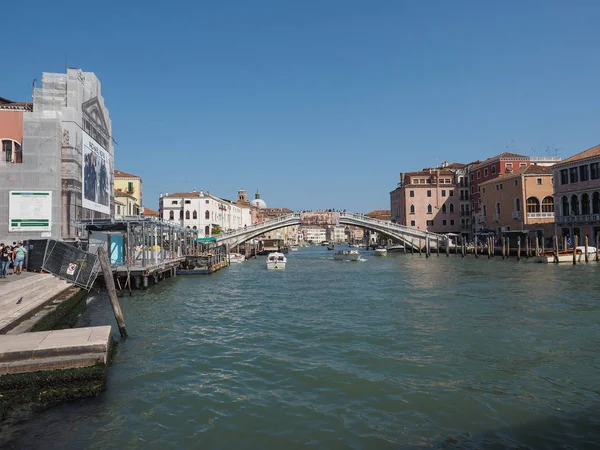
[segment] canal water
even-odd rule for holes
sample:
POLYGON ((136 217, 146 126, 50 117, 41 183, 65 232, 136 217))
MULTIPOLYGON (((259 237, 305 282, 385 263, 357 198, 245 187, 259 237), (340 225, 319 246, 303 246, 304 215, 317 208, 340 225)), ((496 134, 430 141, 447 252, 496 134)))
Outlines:
MULTIPOLYGON (((286 271, 266 271, 264 257, 226 268, 210 276, 178 277, 120 300, 130 337, 119 344, 110 368, 106 391, 95 398, 58 405, 5 432, 4 448, 144 448, 289 449, 303 447, 373 449, 475 448, 506 449, 600 448, 600 265, 546 265, 495 259, 393 254, 381 258, 368 251, 360 262, 335 261, 324 247, 308 247, 289 253, 286 271)), ((111 324, 118 340, 117 328, 106 296, 93 296, 79 326, 111 324)))

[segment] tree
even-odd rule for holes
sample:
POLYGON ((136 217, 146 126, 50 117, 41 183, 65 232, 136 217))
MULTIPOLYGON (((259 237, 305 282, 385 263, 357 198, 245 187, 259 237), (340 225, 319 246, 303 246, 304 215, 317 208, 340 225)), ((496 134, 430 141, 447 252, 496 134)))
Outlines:
POLYGON ((218 235, 222 233, 220 226, 216 225, 214 225, 212 229, 212 235, 218 235))

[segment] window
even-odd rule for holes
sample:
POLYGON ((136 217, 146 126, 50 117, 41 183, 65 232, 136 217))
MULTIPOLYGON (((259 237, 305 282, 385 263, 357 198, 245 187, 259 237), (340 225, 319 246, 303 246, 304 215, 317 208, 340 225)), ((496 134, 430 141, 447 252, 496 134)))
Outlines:
POLYGON ((590 164, 590 177, 592 180, 599 179, 600 177, 600 163, 596 162, 598 163, 594 163, 590 164))
POLYGON ((539 200, 535 197, 529 197, 526 204, 527 208, 527 213, 536 213, 540 212, 540 205, 539 200))
POLYGON ((452 197, 454 196, 454 191, 452 190, 449 191, 449 196, 452 197))
POLYGON ((447 224, 447 220, 443 220, 442 223, 443 226, 446 226, 447 224))
POLYGON ((185 200, 185 204, 191 204, 191 200, 185 200))
POLYGON ((543 183, 542 178, 537 178, 537 185, 542 185, 543 183))
POLYGON ((210 211, 207 210, 205 213, 205 219, 208 219, 206 220, 210 219, 210 211))
POLYGON ((549 213, 553 213, 554 211, 554 202, 553 197, 549 196, 548 196, 543 199, 542 204, 542 212, 549 213))
POLYGON ((487 206, 485 205, 484 204, 482 208, 483 216, 487 216, 487 206))
POLYGON ((441 195, 442 197, 446 197, 446 191, 445 189, 441 191, 441 195))
POLYGON ((494 174, 496 173, 496 169, 495 165, 491 167, 491 173, 494 174))
POLYGON ((488 170, 486 167, 484 170, 484 177, 487 177, 488 175, 488 170))
MULTIPOLYGON (((599 214, 600 212, 600 194, 597 192, 595 192, 592 197, 592 213, 595 214, 599 214)), ((595 244, 598 245, 598 243, 595 244)))
POLYGON ((172 203, 172 205, 177 205, 178 203, 178 201, 177 200, 173 200, 172 203))
POLYGON ((588 181, 589 179, 589 166, 587 165, 583 165, 579 167, 579 177, 581 182, 588 181))
POLYGON ((416 225, 415 220, 411 220, 410 225, 410 226, 415 227, 416 225))
POLYGON ((204 201, 206 202, 204 203, 209 204, 209 200, 208 199, 204 201))
POLYGON ((499 215, 500 215, 501 209, 500 204, 498 201, 496 204, 496 214, 499 215))
POLYGON ((190 218, 190 212, 189 210, 185 212, 185 216, 186 220, 189 220, 190 218))
POLYGON ((411 204, 410 207, 410 214, 415 214, 415 206, 411 204))
POLYGON ((453 213, 455 211, 454 204, 452 203, 450 203, 449 208, 450 213, 453 213))
POLYGON ((426 223, 427 226, 432 226, 434 225, 434 221, 432 220, 427 220, 426 223))
POLYGON ((117 205, 117 214, 121 215, 119 214, 121 214, 121 206, 119 205, 117 205))
POLYGON ((503 190, 503 183, 501 183, 499 184, 500 190, 503 190))
POLYGON ((427 214, 432 214, 432 206, 430 203, 427 208, 427 214))
POLYGON ((524 168, 527 167, 527 163, 520 163, 519 166, 520 168, 524 168))
POLYGON ((414 190, 410 190, 409 192, 409 196, 412 197, 416 196, 415 195, 415 194, 414 190))
POLYGON ((210 227, 207 225, 205 228, 205 235, 210 235, 210 227))
POLYGON ((431 190, 427 190, 427 197, 431 197, 432 196, 432 192, 431 190))
POLYGON ((447 209, 446 204, 443 204, 441 210, 443 214, 446 214, 447 213, 447 209))
POLYGON ((133 193, 134 191, 134 185, 132 181, 129 181, 127 184, 127 192, 129 193, 133 193))
POLYGON ((482 193, 486 193, 486 189, 484 186, 482 189, 482 193))
POLYGON ((563 195, 562 200, 562 210, 563 216, 568 216, 570 215, 569 208, 569 202, 567 197, 563 195))
POLYGON ((569 169, 570 183, 577 183, 578 181, 578 172, 577 167, 573 167, 569 169))
POLYGON ((520 200, 521 199, 517 198, 515 200, 515 210, 516 212, 520 212, 521 210, 520 200))
POLYGON ((579 201, 577 195, 573 195, 572 194, 570 203, 571 211, 572 215, 576 216, 580 215, 579 205, 579 201))
POLYGON ((473 195, 474 191, 474 185, 471 185, 471 192, 473 195))
POLYGON ((473 181, 474 179, 474 174, 470 174, 470 180, 473 181))
POLYGON ((169 220, 174 220, 174 211, 171 210, 169 213, 169 220))
POLYGON ((568 171, 567 169, 563 169, 561 170, 560 171, 560 184, 563 185, 569 184, 568 171))
POLYGON ((585 193, 581 195, 581 211, 582 215, 589 215, 590 213, 590 199, 589 194, 585 193))
POLYGON ((506 163, 505 166, 505 172, 512 172, 513 170, 513 164, 511 163, 506 163))
POLYGON ((180 210, 179 219, 182 220, 184 216, 183 210, 180 210))
POLYGON ((453 219, 450 220, 450 225, 453 226, 454 226, 455 222, 455 220, 453 219))
POLYGON ((193 212, 193 219, 197 219, 197 212, 195 209, 193 212))
POLYGON ((2 150, 4 153, 4 160, 9 163, 22 163, 22 155, 21 146, 18 142, 11 140, 2 140, 1 143, 2 150))
POLYGON ((477 173, 477 179, 480 179, 481 177, 481 171, 478 170, 477 173))
POLYGON ((498 184, 496 184, 496 189, 497 191, 500 190, 500 185, 498 184))

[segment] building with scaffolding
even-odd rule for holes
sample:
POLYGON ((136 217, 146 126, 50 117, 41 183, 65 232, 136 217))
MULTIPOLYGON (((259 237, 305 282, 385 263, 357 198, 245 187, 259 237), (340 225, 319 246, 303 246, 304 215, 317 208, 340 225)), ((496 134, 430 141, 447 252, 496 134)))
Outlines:
POLYGON ((22 110, 22 143, 12 137, 11 164, 5 158, 6 176, 0 177, 0 216, 9 218, 0 222, 0 239, 11 241, 50 238, 74 241, 81 237, 80 230, 72 225, 73 220, 108 219, 112 216, 114 200, 113 165, 114 153, 111 121, 101 93, 101 85, 94 73, 69 68, 66 73, 43 73, 41 87, 33 88, 33 105, 22 110))

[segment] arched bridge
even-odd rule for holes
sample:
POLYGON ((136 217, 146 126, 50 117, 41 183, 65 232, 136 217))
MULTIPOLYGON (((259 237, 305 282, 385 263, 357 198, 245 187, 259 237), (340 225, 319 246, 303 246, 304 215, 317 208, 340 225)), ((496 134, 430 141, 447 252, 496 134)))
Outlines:
MULTIPOLYGON (((360 214, 344 212, 334 213, 340 220, 329 225, 349 225, 369 229, 399 242, 410 248, 423 248, 428 241, 431 248, 436 248, 437 242, 446 243, 447 237, 443 235, 430 232, 372 218, 360 214)), ((251 226, 221 234, 216 237, 218 243, 226 244, 232 247, 243 243, 256 237, 274 230, 290 226, 305 224, 302 213, 293 213, 267 221, 255 224, 251 226)))

